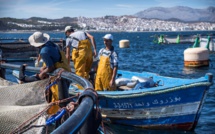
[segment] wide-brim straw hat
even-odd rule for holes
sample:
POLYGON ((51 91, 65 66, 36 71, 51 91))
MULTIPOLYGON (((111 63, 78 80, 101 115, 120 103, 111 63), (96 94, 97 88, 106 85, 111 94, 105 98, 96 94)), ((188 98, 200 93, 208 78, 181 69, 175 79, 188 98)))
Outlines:
POLYGON ((34 46, 35 47, 39 47, 43 45, 47 42, 49 41, 50 37, 48 34, 40 32, 36 32, 30 36, 28 40, 29 40, 30 45, 34 46))

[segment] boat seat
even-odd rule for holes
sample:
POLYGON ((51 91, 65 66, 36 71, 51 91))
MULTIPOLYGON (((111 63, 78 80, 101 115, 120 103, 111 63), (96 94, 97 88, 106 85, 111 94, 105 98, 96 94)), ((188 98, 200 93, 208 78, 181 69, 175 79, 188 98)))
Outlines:
POLYGON ((120 91, 132 90, 133 88, 126 86, 120 86, 116 88, 120 91))

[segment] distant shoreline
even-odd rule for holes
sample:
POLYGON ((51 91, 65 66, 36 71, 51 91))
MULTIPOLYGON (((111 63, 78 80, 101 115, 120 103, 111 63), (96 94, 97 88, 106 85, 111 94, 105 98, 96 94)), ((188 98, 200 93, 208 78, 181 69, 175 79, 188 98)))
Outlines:
MULTIPOLYGON (((87 30, 81 30, 79 31, 93 32, 91 33, 95 32, 98 33, 96 32, 107 33, 111 33, 120 32, 135 33, 142 33, 140 32, 144 33, 148 32, 150 33, 154 33, 152 32, 157 33, 164 33, 168 32, 166 33, 172 32, 172 33, 176 32, 174 33, 181 32, 215 32, 215 30, 197 30, 181 31, 103 31, 87 30)), ((40 30, 17 30, 15 31, 0 31, 0 33, 32 33, 40 30)), ((51 32, 58 33, 64 33, 63 29, 62 31, 41 31, 43 32, 47 32, 47 33, 51 32)))

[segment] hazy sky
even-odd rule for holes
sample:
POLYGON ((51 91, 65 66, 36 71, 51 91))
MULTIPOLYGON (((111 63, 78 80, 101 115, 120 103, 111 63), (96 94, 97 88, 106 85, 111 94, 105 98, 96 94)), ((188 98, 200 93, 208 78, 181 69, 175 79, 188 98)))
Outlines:
POLYGON ((202 9, 202 8, 206 8, 209 6, 215 6, 215 0, 0 0, 0 18, 5 17, 21 18, 40 17, 44 17, 53 19, 57 18, 68 17, 76 17, 80 16, 89 17, 99 17, 107 15, 113 15, 117 16, 124 15, 132 15, 138 12, 146 9, 152 7, 158 7, 158 6, 162 7, 185 6, 202 9))

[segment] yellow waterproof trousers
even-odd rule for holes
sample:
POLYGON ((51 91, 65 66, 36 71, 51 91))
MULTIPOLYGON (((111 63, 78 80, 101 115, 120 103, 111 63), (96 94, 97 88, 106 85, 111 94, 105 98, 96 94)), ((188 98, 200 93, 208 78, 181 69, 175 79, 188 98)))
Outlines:
POLYGON ((110 59, 109 57, 101 56, 100 55, 100 60, 98 66, 97 74, 96 75, 95 86, 95 90, 101 90, 99 91, 106 90, 115 90, 116 88, 116 86, 112 87, 110 87, 110 83, 112 76, 113 72, 113 68, 112 70, 110 63, 110 59))
MULTIPOLYGON (((60 51, 61 58, 60 62, 55 63, 54 65, 56 69, 58 68, 62 68, 67 71, 70 72, 71 72, 71 69, 69 65, 68 64, 67 60, 65 56, 65 53, 62 51, 60 51)), ((51 102, 55 102, 59 100, 58 85, 59 84, 56 84, 52 86, 51 85, 50 89, 52 93, 52 98, 51 102)), ((51 114, 55 114, 60 108, 58 105, 55 105, 51 106, 49 110, 46 112, 51 115, 51 114)), ((51 78, 51 83, 55 81, 54 80, 57 78, 55 77, 53 77, 49 76, 51 77, 50 80, 51 78)))
POLYGON ((74 66, 76 75, 80 76, 84 78, 89 79, 89 72, 90 72, 93 61, 93 57, 92 52, 90 40, 86 39, 86 40, 79 41, 79 44, 77 49, 73 49, 72 54, 72 59, 74 63, 74 66))
MULTIPOLYGON (((51 97, 51 102, 54 102, 59 101, 59 97, 58 84, 56 84, 50 87, 51 95, 53 95, 48 97, 51 97)), ((61 107, 56 104, 52 105, 48 110, 47 113, 50 115, 55 114, 60 108, 61 107)), ((50 76, 50 84, 54 82, 56 78, 56 76, 50 76)))

